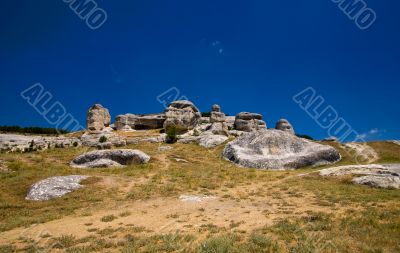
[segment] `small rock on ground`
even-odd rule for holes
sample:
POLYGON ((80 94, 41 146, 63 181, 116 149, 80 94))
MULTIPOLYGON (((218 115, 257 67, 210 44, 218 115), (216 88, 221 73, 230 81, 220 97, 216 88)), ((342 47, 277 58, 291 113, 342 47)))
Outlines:
POLYGON ((71 175, 69 176, 61 176, 48 178, 40 181, 36 183, 31 186, 26 197, 26 200, 39 201, 45 201, 64 196, 64 195, 82 187, 84 187, 79 183, 83 180, 88 178, 88 176, 76 175, 71 175))

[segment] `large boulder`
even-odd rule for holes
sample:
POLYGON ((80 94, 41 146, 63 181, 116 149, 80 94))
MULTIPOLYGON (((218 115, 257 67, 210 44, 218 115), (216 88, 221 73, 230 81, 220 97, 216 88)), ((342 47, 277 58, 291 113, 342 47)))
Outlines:
POLYGON ((36 183, 31 186, 26 197, 27 200, 40 201, 50 200, 51 199, 60 197, 82 187, 80 184, 81 181, 88 178, 87 176, 75 175, 71 175, 69 176, 63 176, 53 177, 43 180, 36 183))
POLYGON ((114 150, 100 150, 88 152, 81 155, 77 157, 71 162, 70 166, 77 168, 92 168, 115 167, 120 167, 132 164, 141 164, 146 163, 150 160, 150 156, 139 150, 122 149, 114 150))
POLYGON ((178 133, 183 133, 194 128, 194 127, 200 123, 201 119, 201 114, 197 108, 192 102, 185 100, 178 100, 180 101, 175 101, 171 103, 165 112, 166 119, 164 123, 164 128, 168 133, 168 130, 174 127, 178 133))
POLYGON ((150 114, 138 115, 132 114, 118 115, 116 118, 115 124, 115 128, 118 130, 124 130, 126 131, 131 129, 140 130, 158 129, 163 128, 163 126, 165 119, 165 114, 161 113, 159 114, 150 114))
POLYGON ((215 104, 215 105, 212 106, 212 111, 210 117, 210 122, 213 124, 209 127, 208 131, 209 131, 213 134, 218 135, 222 135, 229 136, 229 132, 228 127, 225 121, 225 115, 222 111, 221 113, 221 108, 220 106, 215 104))
POLYGON ((136 130, 140 130, 159 129, 163 128, 163 124, 164 124, 166 118, 164 113, 159 113, 161 114, 153 114, 139 115, 137 119, 137 121, 135 127, 136 130))
POLYGON ((320 170, 319 173, 321 176, 328 177, 350 175, 358 176, 351 181, 355 184, 360 184, 378 188, 391 188, 400 189, 400 164, 368 164, 366 165, 349 165, 333 167, 320 170))
POLYGON ((221 112, 221 108, 220 105, 216 104, 215 103, 212 107, 212 112, 221 112))
POLYGON ((127 114, 123 115, 120 115, 116 116, 114 125, 116 130, 125 130, 123 131, 133 130, 135 127, 137 120, 137 115, 131 114, 127 114))
POLYGON ((111 117, 109 111, 101 105, 100 104, 96 104, 89 108, 87 115, 87 129, 90 131, 101 131, 105 128, 110 126, 111 117))
POLYGON ((239 137, 235 140, 227 144, 223 152, 223 156, 227 159, 241 166, 250 168, 280 170, 291 169, 297 169, 302 167, 319 165, 331 163, 338 161, 342 157, 334 148, 309 141, 283 131, 262 129, 264 130, 254 131, 250 133, 246 133, 239 137))
POLYGON ((399 176, 387 175, 369 175, 365 176, 359 177, 353 179, 352 182, 355 184, 365 185, 376 188, 396 189, 400 189, 400 178, 399 176))
POLYGON ((235 118, 234 126, 235 130, 243 131, 248 132, 254 131, 267 128, 266 127, 266 123, 262 120, 262 116, 261 114, 245 112, 240 112, 242 113, 237 114, 235 118))
POLYGON ((229 132, 228 128, 225 122, 215 122, 206 130, 208 131, 215 135, 221 135, 228 136, 230 135, 229 132))
POLYGON ((287 132, 293 134, 295 134, 295 132, 292 126, 289 122, 288 120, 284 119, 280 119, 276 124, 276 125, 275 129, 287 132))

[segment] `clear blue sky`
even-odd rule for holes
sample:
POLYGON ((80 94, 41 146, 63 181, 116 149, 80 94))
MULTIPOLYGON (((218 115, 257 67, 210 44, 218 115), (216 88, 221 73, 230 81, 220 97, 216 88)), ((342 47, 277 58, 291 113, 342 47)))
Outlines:
POLYGON ((98 5, 107 12, 108 18, 103 27, 93 31, 61 0, 14 0, 0 2, 0 26, 1 40, 0 47, 1 87, 0 100, 1 110, 0 125, 51 126, 30 105, 20 97, 20 92, 38 81, 84 125, 86 110, 97 101, 109 109, 113 117, 123 113, 151 113, 163 111, 163 107, 156 99, 160 93, 175 86, 203 111, 209 111, 213 103, 221 104, 223 111, 231 115, 244 111, 258 112, 263 114, 268 126, 272 127, 279 118, 288 118, 297 131, 320 139, 328 135, 292 99, 293 95, 310 85, 359 133, 366 133, 368 139, 400 139, 399 99, 400 87, 400 0, 366 0, 367 5, 377 13, 377 21, 369 30, 360 30, 331 0, 287 1, 256 0, 250 1, 205 0, 201 1, 151 0, 142 1, 130 0, 109 1, 97 0, 98 5))

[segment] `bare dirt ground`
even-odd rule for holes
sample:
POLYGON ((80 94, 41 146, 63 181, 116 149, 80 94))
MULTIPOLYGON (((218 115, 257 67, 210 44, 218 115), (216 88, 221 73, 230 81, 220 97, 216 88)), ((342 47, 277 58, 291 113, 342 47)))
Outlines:
MULTIPOLYGON (((218 191, 213 194, 214 199, 207 199, 200 202, 186 202, 176 198, 159 198, 134 202, 114 203, 104 203, 101 208, 90 210, 83 210, 80 214, 32 226, 28 228, 19 228, 4 232, 0 234, 0 243, 10 243, 19 239, 22 235, 30 238, 34 238, 44 234, 49 234, 53 237, 59 237, 66 234, 78 237, 90 236, 93 232, 108 229, 117 230, 124 227, 139 227, 152 234, 169 233, 177 231, 188 233, 197 233, 202 227, 213 226, 225 230, 237 230, 248 232, 266 225, 272 225, 275 221, 294 215, 303 215, 310 211, 317 212, 332 212, 331 208, 318 205, 316 196, 312 194, 297 194, 280 190, 278 186, 282 185, 286 178, 271 183, 253 184, 231 189, 227 191, 218 191), (103 222, 101 218, 112 215, 117 218, 109 222, 103 222)), ((134 182, 129 178, 114 176, 102 177, 97 184, 102 187, 111 187, 116 188, 117 192, 122 195, 127 193, 133 184, 144 183, 143 179, 134 182)), ((165 163, 167 169, 168 164, 165 160, 165 155, 160 155, 158 158, 165 163)), ((190 196, 194 193, 186 193, 190 196)))

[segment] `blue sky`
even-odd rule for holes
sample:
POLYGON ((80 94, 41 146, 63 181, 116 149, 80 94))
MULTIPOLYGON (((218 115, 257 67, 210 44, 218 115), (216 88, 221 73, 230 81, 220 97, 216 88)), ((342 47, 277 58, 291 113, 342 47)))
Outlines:
POLYGON ((96 30, 92 30, 61 0, 16 0, 0 2, 0 26, 1 40, 0 47, 1 87, 0 100, 1 110, 0 125, 52 126, 20 96, 21 91, 36 83, 40 83, 53 95, 53 99, 62 103, 68 112, 84 125, 87 108, 97 101, 108 108, 113 117, 125 113, 151 113, 163 111, 163 105, 157 101, 157 96, 172 87, 177 87, 182 95, 190 99, 203 111, 209 111, 212 104, 219 103, 224 111, 232 116, 241 111, 261 112, 269 127, 273 127, 278 119, 287 118, 294 125, 296 132, 322 138, 329 135, 292 100, 293 96, 307 87, 313 87, 325 100, 326 105, 331 105, 359 134, 365 134, 366 139, 400 139, 399 101, 400 83, 400 2, 396 0, 367 0, 366 4, 377 13, 377 20, 368 30, 361 30, 331 0, 287 1, 258 0, 254 1, 182 1, 128 0, 112 1, 96 0, 97 4, 106 11, 108 18, 104 25, 96 30))

